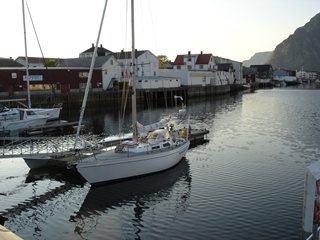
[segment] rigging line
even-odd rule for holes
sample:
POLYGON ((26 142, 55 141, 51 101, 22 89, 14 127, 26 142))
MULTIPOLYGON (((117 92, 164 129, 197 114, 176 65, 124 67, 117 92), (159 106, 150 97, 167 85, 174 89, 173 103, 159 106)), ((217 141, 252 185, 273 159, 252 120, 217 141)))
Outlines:
POLYGON ((32 24, 37 40, 41 53, 44 63, 45 66, 47 71, 49 72, 49 76, 52 90, 52 92, 55 96, 54 86, 53 85, 51 76, 47 66, 47 64, 45 60, 44 56, 40 43, 35 27, 31 14, 27 1, 26 2, 27 7, 31 22, 32 22, 32 24))
POLYGON ((156 12, 153 14, 151 11, 150 1, 148 1, 149 5, 150 12, 151 14, 150 13, 151 18, 151 22, 154 36, 156 48, 156 52, 160 52, 158 50, 157 38, 155 33, 155 29, 152 16, 156 14, 156 12))

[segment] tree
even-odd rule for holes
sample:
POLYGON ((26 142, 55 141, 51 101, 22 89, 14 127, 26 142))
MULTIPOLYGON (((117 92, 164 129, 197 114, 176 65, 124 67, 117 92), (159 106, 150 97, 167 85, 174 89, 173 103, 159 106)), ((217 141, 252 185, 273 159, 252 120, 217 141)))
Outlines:
POLYGON ((53 59, 49 59, 51 60, 47 60, 44 65, 44 67, 57 67, 57 64, 55 60, 53 59))
POLYGON ((167 56, 165 55, 159 55, 157 56, 159 60, 163 62, 165 64, 169 62, 169 60, 167 56))

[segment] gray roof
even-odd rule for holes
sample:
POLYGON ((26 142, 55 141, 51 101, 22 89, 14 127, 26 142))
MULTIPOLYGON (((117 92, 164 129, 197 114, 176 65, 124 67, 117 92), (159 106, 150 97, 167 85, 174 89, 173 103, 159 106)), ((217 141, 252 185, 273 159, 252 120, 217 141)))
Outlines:
POLYGON ((223 71, 229 71, 230 67, 234 66, 231 64, 233 63, 224 63, 222 64, 218 64, 218 70, 223 71))
MULTIPOLYGON (((120 52, 116 52, 111 54, 117 59, 129 59, 133 58, 131 56, 131 51, 125 52, 126 51, 122 51, 120 52)), ((147 51, 148 50, 142 50, 140 51, 136 50, 135 53, 135 58, 139 57, 141 55, 147 51)))
MULTIPOLYGON (((104 56, 110 53, 111 53, 113 52, 109 50, 104 48, 101 46, 99 47, 98 47, 97 51, 97 55, 100 56, 104 56)), ((92 44, 92 47, 88 49, 81 53, 93 53, 95 49, 94 44, 92 44)))
POLYGON ((0 59, 0 67, 23 67, 23 65, 19 63, 14 61, 13 59, 1 58, 0 59))
MULTIPOLYGON (((86 68, 90 68, 92 59, 92 57, 84 57, 80 58, 75 58, 67 59, 57 66, 60 67, 77 67, 86 68)), ((95 68, 100 67, 111 57, 112 57, 111 53, 110 55, 104 56, 100 56, 96 57, 94 66, 95 68)))
POLYGON ((247 75, 248 74, 255 74, 256 73, 256 69, 254 68, 250 68, 247 67, 243 68, 243 74, 247 75))

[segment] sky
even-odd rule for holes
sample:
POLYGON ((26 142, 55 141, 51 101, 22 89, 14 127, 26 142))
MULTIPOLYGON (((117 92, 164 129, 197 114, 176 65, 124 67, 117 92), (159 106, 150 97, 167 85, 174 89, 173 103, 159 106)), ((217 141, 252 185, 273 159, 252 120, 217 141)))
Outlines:
MULTIPOLYGON (((139 50, 149 50, 155 55, 165 55, 173 62, 178 54, 196 54, 201 52, 241 62, 250 59, 256 52, 272 51, 284 40, 288 38, 298 28, 303 26, 320 12, 320 0, 199 0, 195 1, 185 0, 135 0, 135 48, 139 50)), ((90 48, 92 44, 96 44, 105 4, 105 0, 24 0, 24 5, 27 47, 27 57, 42 57, 41 50, 45 58, 77 58, 80 53, 90 48)), ((117 53, 122 50, 131 51, 131 33, 130 0, 108 0, 99 41, 104 48, 117 53)), ((22 0, 0 0, 0 27, 1 31, 0 50, 0 57, 16 59, 20 56, 25 56, 25 49, 23 19, 22 0)))

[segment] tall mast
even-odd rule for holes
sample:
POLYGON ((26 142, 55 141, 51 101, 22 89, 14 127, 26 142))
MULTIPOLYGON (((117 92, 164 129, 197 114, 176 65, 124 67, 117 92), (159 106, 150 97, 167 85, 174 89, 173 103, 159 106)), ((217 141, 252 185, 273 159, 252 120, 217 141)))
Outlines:
POLYGON ((27 85, 28 101, 28 107, 31 108, 30 90, 29 77, 28 61, 27 48, 26 31, 25 18, 24 4, 24 0, 22 0, 23 19, 24 36, 25 50, 25 63, 26 71, 27 85))
POLYGON ((93 70, 97 54, 98 44, 99 46, 99 41, 103 24, 104 18, 108 0, 105 0, 105 3, 103 12, 100 24, 100 26, 97 39, 96 42, 96 44, 91 62, 89 73, 89 74, 86 87, 83 101, 82 106, 80 111, 80 115, 78 124, 76 136, 74 145, 74 149, 76 149, 76 147, 80 132, 82 122, 86 106, 87 99, 91 82, 92 77, 93 73, 93 70))
POLYGON ((131 0, 131 18, 132 26, 131 24, 132 32, 132 51, 131 55, 132 59, 131 73, 132 79, 132 124, 133 136, 133 140, 136 141, 137 139, 137 128, 136 105, 136 96, 135 77, 135 50, 134 31, 134 0, 131 0))

